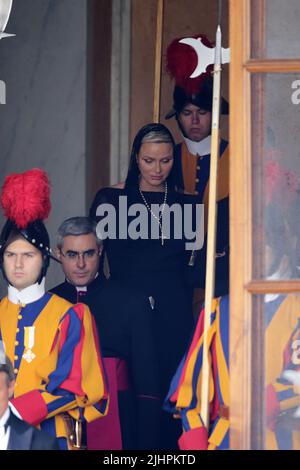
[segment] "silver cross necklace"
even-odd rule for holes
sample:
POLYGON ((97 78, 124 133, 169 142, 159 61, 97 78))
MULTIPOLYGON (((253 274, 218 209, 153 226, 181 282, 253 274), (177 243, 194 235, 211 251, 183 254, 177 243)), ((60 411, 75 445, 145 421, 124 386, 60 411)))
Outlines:
POLYGON ((145 205, 147 209, 156 221, 157 221, 160 228, 161 234, 161 241, 162 247, 164 244, 164 239, 166 238, 164 235, 162 227, 162 217, 165 209, 167 198, 168 188, 166 180, 165 182, 164 199, 162 207, 162 209, 159 216, 158 216, 154 213, 146 200, 144 195, 140 187, 139 186, 139 191, 145 205))

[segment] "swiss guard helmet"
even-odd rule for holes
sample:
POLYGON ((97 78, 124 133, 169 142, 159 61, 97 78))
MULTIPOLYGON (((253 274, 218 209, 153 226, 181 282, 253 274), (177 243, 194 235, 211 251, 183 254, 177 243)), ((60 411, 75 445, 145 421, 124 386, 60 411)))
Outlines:
POLYGON ((3 256, 6 248, 14 236, 21 236, 41 252, 43 260, 41 272, 37 281, 39 284, 45 276, 50 262, 50 257, 54 258, 51 254, 50 242, 48 233, 43 221, 47 218, 51 210, 50 193, 50 185, 47 174, 43 170, 36 168, 20 174, 12 174, 7 176, 2 189, 1 198, 1 203, 5 216, 7 220, 2 230, 0 237, 0 265, 4 278, 7 280, 3 267, 3 256))
MULTIPOLYGON (((175 81, 175 86, 173 96, 173 108, 166 114, 165 119, 168 119, 174 116, 178 119, 178 115, 186 105, 190 103, 200 108, 208 111, 212 111, 213 89, 213 79, 212 77, 213 65, 209 65, 204 73, 195 78, 190 78, 197 66, 198 58, 196 51, 191 46, 179 42, 182 38, 178 38, 173 40, 167 48, 166 59, 166 69, 168 73, 175 81)), ((221 114, 229 114, 229 104, 222 96, 221 101, 221 114)), ((203 44, 208 47, 214 47, 205 35, 197 34, 194 39, 200 38, 203 44)))

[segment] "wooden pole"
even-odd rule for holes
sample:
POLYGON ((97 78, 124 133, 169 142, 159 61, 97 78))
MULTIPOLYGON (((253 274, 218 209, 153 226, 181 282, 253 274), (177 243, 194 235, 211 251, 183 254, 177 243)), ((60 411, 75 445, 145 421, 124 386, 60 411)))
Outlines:
POLYGON ((208 355, 208 331, 210 326, 210 322, 212 303, 214 297, 215 279, 215 263, 216 241, 217 217, 217 175, 219 155, 219 128, 220 106, 221 63, 221 30, 218 24, 216 36, 216 52, 214 68, 213 98, 212 117, 211 148, 210 174, 209 191, 208 218, 207 245, 206 281, 205 286, 205 306, 204 329, 203 358, 202 378, 201 389, 201 415, 203 422, 208 430, 209 425, 209 381, 210 375, 208 355))
POLYGON ((155 65, 154 88, 153 115, 153 122, 158 123, 160 120, 160 102, 161 80, 161 74, 162 52, 162 48, 163 26, 163 18, 164 0, 157 0, 157 12, 156 35, 155 65))

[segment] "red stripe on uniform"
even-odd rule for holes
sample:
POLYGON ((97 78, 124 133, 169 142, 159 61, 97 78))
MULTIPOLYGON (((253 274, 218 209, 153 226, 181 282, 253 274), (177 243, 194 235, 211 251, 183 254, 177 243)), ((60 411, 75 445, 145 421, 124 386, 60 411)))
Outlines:
POLYGON ((37 390, 33 390, 31 391, 11 400, 12 403, 20 414, 23 419, 28 423, 32 425, 37 425, 46 418, 48 413, 47 406, 42 397, 41 393, 37 390))
MULTIPOLYGON (((78 343, 74 349, 72 367, 68 378, 61 383, 60 387, 67 390, 71 391, 78 396, 82 396, 86 395, 81 386, 82 376, 82 365, 81 365, 83 345, 85 334, 83 326, 84 307, 82 304, 78 304, 71 307, 77 315, 81 323, 80 339, 78 343)), ((65 329, 63 324, 62 328, 62 332, 60 346, 62 347, 67 336, 67 330, 65 329)), ((68 316, 67 325, 69 326, 70 320, 68 316)))

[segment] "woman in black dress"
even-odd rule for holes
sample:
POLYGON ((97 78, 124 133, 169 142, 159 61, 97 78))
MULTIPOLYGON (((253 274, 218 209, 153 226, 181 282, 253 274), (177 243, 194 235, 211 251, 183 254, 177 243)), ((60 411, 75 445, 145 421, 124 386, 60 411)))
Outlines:
MULTIPOLYGON (((184 232, 181 222, 171 216, 170 233, 163 223, 163 216, 171 205, 176 204, 179 209, 183 209, 183 204, 192 204, 195 211, 195 198, 175 191, 173 159, 174 141, 172 135, 166 127, 160 124, 150 124, 143 127, 136 136, 133 145, 129 169, 125 184, 120 184, 115 187, 104 188, 98 192, 90 209, 90 217, 98 221, 98 228, 104 239, 104 248, 108 261, 111 278, 119 281, 124 286, 144 293, 149 299, 156 325, 156 344, 159 356, 161 400, 165 397, 172 377, 185 350, 193 325, 191 290, 185 283, 185 274, 191 254, 186 248, 187 241, 180 231, 184 232), (115 223, 113 230, 103 229, 105 220, 107 223, 107 207, 102 204, 111 204, 115 209, 117 217, 109 219, 115 223), (139 219, 139 224, 135 221, 137 216, 127 215, 128 208, 137 208, 132 204, 138 204, 144 217, 139 219), (161 212, 154 212, 155 205, 161 205, 161 212), (140 231, 140 237, 135 233, 140 231)), ((176 449, 181 425, 162 411, 160 449, 176 449)))

